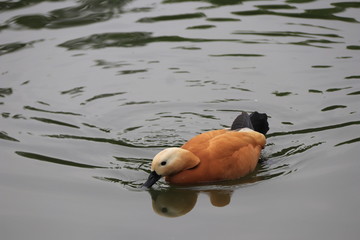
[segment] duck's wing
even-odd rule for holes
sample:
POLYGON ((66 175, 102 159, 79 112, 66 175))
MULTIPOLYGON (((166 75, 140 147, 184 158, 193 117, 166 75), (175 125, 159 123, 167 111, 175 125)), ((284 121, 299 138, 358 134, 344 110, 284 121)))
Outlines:
POLYGON ((227 132, 229 131, 225 129, 221 129, 219 130, 214 130, 206 132, 205 132, 194 137, 184 144, 181 148, 188 149, 186 150, 192 151, 192 149, 203 148, 203 149, 208 147, 211 141, 211 139, 213 139, 218 136, 222 135, 227 132))
POLYGON ((208 150, 214 151, 216 150, 220 152, 224 150, 234 151, 248 145, 258 146, 264 148, 266 141, 265 136, 258 132, 254 131, 250 129, 238 131, 231 131, 224 129, 219 130, 215 130, 206 132, 196 136, 183 145, 182 148, 186 149, 194 153, 200 152, 208 150))

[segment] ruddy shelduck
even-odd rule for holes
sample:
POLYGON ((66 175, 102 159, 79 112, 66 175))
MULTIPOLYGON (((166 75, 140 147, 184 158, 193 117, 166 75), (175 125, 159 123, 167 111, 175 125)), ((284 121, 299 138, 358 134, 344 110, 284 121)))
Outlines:
POLYGON ((151 172, 147 180, 142 186, 149 188, 164 176, 166 181, 172 184, 184 185, 204 183, 237 179, 243 177, 252 172, 255 168, 260 157, 261 151, 265 146, 266 142, 265 134, 269 129, 266 114, 255 112, 249 115, 243 111, 234 121, 230 129, 222 129, 209 131, 196 136, 191 139, 179 148, 175 147, 165 149, 158 153, 154 158, 151 165, 151 172))

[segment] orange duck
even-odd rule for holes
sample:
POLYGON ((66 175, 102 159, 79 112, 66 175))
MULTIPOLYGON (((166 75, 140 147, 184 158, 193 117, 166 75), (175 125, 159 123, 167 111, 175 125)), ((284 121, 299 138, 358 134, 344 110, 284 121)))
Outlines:
POLYGON ((252 172, 255 168, 259 160, 261 151, 264 147, 266 142, 265 134, 269 129, 266 114, 255 112, 249 115, 243 111, 234 121, 230 129, 224 129, 209 131, 196 136, 179 148, 176 147, 164 149, 155 156, 152 162, 150 175, 143 186, 149 188, 164 176, 166 181, 172 184, 184 185, 195 184, 219 181, 237 179, 242 177, 252 172))

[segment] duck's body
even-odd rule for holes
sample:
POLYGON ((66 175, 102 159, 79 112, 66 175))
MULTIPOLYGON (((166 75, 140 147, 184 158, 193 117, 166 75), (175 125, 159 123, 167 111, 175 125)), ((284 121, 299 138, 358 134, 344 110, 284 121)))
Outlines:
POLYGON ((169 148, 162 151, 154 157, 151 168, 152 172, 144 186, 151 187, 161 176, 165 176, 166 181, 175 184, 194 184, 227 180, 236 179, 240 178, 252 172, 255 168, 260 157, 261 151, 265 147, 266 140, 264 135, 268 129, 266 114, 259 114, 263 119, 260 120, 261 130, 257 125, 255 129, 254 126, 258 124, 258 116, 252 119, 247 113, 242 113, 234 122, 231 129, 225 129, 209 131, 196 136, 179 148, 169 148), (262 131, 262 133, 255 131, 255 130, 262 131))
POLYGON ((175 175, 166 176, 166 180, 174 184, 187 184, 207 182, 212 182, 224 180, 235 179, 245 176, 254 170, 257 164, 262 149, 265 145, 265 139, 264 135, 253 130, 241 131, 240 132, 223 129, 206 132, 196 136, 181 147, 191 152, 200 159, 200 163, 195 167, 191 169, 181 171, 175 175))

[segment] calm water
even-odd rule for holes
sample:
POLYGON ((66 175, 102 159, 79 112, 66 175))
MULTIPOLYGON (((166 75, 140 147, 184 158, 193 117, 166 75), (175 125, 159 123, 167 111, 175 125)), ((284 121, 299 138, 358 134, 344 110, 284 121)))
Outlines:
POLYGON ((6 1, 0 0, 0 143, 1 158, 0 179, 0 239, 281 239, 357 239, 360 235, 360 149, 360 111, 360 2, 333 0, 270 0, 266 1, 226 0, 77 0, 30 0, 6 1), (162 181, 151 191, 143 191, 140 187, 147 177, 152 156, 164 147, 180 145, 193 136, 206 130, 228 127, 241 110, 266 112, 269 116, 270 130, 262 161, 253 175, 239 180, 220 184, 189 187, 172 187, 162 181))

